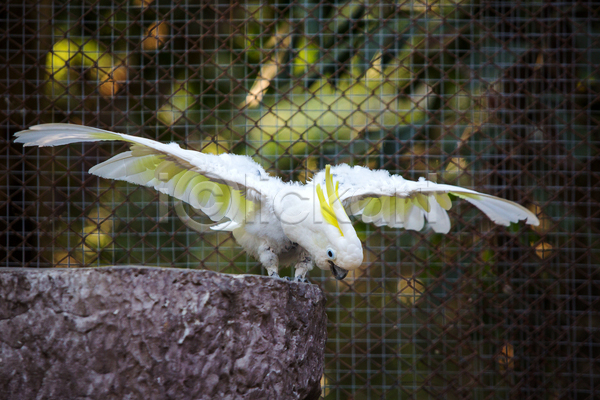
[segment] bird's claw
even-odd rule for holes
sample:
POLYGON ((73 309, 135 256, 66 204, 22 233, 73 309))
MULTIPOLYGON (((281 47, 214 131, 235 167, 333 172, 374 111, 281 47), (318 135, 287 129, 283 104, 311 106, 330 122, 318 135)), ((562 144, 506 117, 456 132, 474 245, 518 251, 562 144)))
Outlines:
POLYGON ((284 279, 290 282, 305 283, 309 283, 308 279, 298 276, 293 278, 288 276, 287 275, 284 279))

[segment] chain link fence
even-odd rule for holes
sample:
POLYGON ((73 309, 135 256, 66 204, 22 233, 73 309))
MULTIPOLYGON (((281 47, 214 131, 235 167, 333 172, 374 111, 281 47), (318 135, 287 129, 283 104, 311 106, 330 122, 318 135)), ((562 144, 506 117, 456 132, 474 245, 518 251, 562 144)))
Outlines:
POLYGON ((136 264, 208 269, 229 273, 265 274, 255 259, 246 256, 227 233, 194 232, 178 218, 171 199, 148 189, 94 177, 87 170, 127 147, 120 144, 73 145, 54 148, 24 148, 11 142, 13 133, 35 124, 53 122, 78 123, 180 144, 205 152, 246 154, 282 178, 305 181, 327 164, 347 163, 385 169, 411 179, 425 177, 490 193, 520 203, 536 213, 542 223, 537 227, 514 224, 508 228, 496 226, 463 201, 451 210, 451 233, 414 232, 354 223, 366 249, 364 266, 340 283, 316 269, 309 274, 312 282, 322 286, 328 297, 329 331, 323 387, 324 399, 595 399, 600 395, 600 129, 600 2, 410 0, 394 2, 339 1, 241 2, 131 0, 113 1, 7 1, 0 5, 0 150, 3 158, 0 164, 0 260, 3 267, 81 267, 136 264))

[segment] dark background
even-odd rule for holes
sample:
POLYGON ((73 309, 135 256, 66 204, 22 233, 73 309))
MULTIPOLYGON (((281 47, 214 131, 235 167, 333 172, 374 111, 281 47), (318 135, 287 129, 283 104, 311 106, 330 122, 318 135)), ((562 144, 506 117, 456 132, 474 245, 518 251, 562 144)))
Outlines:
POLYGON ((37 123, 66 122, 95 126, 164 141, 175 141, 198 150, 247 154, 284 179, 305 180, 327 163, 349 163, 384 168, 408 178, 429 177, 440 182, 468 187, 518 202, 538 214, 541 226, 495 226, 465 202, 456 201, 451 213, 452 229, 448 235, 380 228, 356 222, 355 226, 366 247, 364 267, 340 283, 316 269, 309 274, 312 282, 322 286, 328 297, 329 334, 323 389, 325 399, 489 399, 593 399, 600 393, 600 210, 600 3, 589 1, 550 2, 542 1, 259 2, 97 1, 8 1, 0 5, 0 231, 0 263, 6 267, 72 267, 137 264, 209 269, 222 272, 264 274, 256 261, 241 253, 229 234, 193 232, 177 218, 170 199, 148 189, 87 175, 87 169, 126 148, 122 144, 82 145, 45 149, 27 148, 12 143, 12 134, 37 123))

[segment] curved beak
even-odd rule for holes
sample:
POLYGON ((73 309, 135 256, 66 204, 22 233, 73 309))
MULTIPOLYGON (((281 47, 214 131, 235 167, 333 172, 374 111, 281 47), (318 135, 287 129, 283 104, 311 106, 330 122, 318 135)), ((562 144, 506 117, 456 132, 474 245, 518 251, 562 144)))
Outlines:
POLYGON ((331 261, 329 261, 330 265, 330 269, 334 277, 338 280, 342 280, 347 276, 348 272, 348 271, 341 268, 336 265, 331 261))

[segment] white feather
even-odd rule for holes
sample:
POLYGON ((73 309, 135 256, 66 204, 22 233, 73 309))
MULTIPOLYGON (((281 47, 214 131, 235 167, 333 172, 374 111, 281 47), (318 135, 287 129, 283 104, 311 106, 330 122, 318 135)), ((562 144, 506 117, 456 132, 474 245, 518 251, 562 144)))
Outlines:
POLYGON ((448 214, 441 204, 445 201, 440 202, 438 196, 429 196, 430 211, 427 215, 427 217, 429 224, 436 233, 442 233, 446 234, 450 231, 451 223, 448 214))
MULTIPOLYGON (((271 274, 276 273, 280 262, 286 264, 297 263, 301 279, 309 268, 308 263, 313 262, 322 269, 337 267, 339 271, 357 269, 363 261, 362 245, 346 214, 361 215, 364 222, 412 230, 422 230, 426 220, 435 232, 446 233, 450 230, 450 219, 446 211, 453 205, 448 194, 453 194, 469 202, 481 210, 494 222, 505 225, 525 219, 528 224, 539 225, 537 217, 527 209, 513 202, 452 185, 438 184, 421 179, 415 183, 383 170, 374 171, 366 168, 341 165, 330 168, 334 180, 339 184, 340 199, 346 211, 334 203, 335 219, 324 222, 322 207, 318 207, 316 183, 325 187, 325 170, 316 174, 312 182, 306 185, 296 182, 284 183, 278 178, 271 176, 249 157, 230 154, 212 155, 184 149, 175 143, 165 144, 148 139, 76 125, 62 124, 49 124, 35 126, 16 134, 16 142, 29 146, 56 146, 70 143, 118 140, 131 143, 130 151, 123 152, 91 168, 89 172, 104 178, 121 180, 150 187, 179 199, 204 212, 213 220, 220 223, 211 227, 215 230, 231 231, 238 242, 249 254, 259 259, 271 274), (335 266, 327 250, 336 247, 335 266), (283 217, 292 219, 302 217, 293 223, 283 217)), ((327 198, 335 196, 328 188, 327 198)))
MULTIPOLYGON (((423 216, 427 218, 434 232, 446 233, 450 230, 450 220, 446 212, 452 205, 447 193, 453 194, 466 200, 481 210, 493 221, 501 225, 507 226, 512 222, 523 220, 532 225, 539 225, 539 220, 534 214, 519 204, 493 196, 451 185, 439 184, 422 179, 416 182, 406 180, 400 176, 391 174, 384 170, 372 170, 358 166, 339 165, 330 169, 335 180, 339 181, 339 189, 341 200, 350 215, 361 215, 364 222, 371 222, 379 226, 388 225, 394 227, 401 224, 396 221, 403 221, 403 228, 411 230, 421 230, 424 224, 423 216), (402 211, 397 213, 397 219, 386 219, 383 212, 376 214, 362 215, 366 204, 365 199, 385 198, 392 197, 410 199, 402 211)), ((324 174, 322 170, 314 176, 313 181, 319 183, 324 182, 324 174)))
POLYGON ((225 197, 218 199, 210 195, 203 204, 191 196, 194 190, 194 185, 189 186, 189 182, 200 184, 194 177, 201 176, 213 182, 216 192, 228 194, 237 191, 235 195, 229 196, 230 203, 208 216, 217 222, 226 217, 240 222, 244 217, 239 211, 241 193, 250 201, 260 203, 263 196, 277 190, 277 186, 281 184, 280 179, 270 176, 263 168, 248 157, 230 154, 214 155, 183 149, 176 143, 164 144, 148 139, 78 125, 64 124, 46 124, 34 126, 28 130, 15 133, 17 143, 22 143, 26 146, 52 146, 80 142, 92 142, 110 140, 118 140, 132 143, 132 150, 118 154, 110 159, 91 168, 89 172, 103 178, 121 180, 136 184, 152 187, 159 191, 170 195, 187 202, 195 207, 206 210, 225 197))

